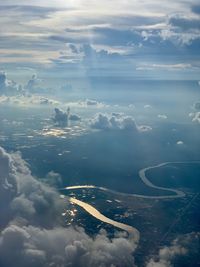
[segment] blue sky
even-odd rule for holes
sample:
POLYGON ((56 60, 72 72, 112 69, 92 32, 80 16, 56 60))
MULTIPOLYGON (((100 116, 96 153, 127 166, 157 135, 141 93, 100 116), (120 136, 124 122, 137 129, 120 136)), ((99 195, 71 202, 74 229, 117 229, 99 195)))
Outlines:
POLYGON ((18 1, 0 0, 0 50, 1 58, 0 69, 12 73, 47 73, 55 77, 59 75, 63 77, 77 76, 84 77, 102 76, 131 77, 138 79, 199 79, 200 59, 199 49, 200 45, 200 4, 195 0, 165 0, 161 1, 155 0, 142 1, 136 0, 129 1, 109 0, 67 0, 48 1, 42 0, 18 1))

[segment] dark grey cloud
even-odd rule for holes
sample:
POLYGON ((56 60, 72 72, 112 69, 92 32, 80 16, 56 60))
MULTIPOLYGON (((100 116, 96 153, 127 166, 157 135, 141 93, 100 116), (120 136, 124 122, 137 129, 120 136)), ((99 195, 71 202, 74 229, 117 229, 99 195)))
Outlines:
POLYGON ((181 28, 182 30, 186 30, 195 29, 200 30, 200 17, 199 19, 195 18, 196 19, 182 17, 178 16, 174 16, 169 19, 169 23, 173 26, 181 28))
POLYGON ((106 130, 120 130, 138 132, 145 132, 151 130, 152 128, 148 126, 144 125, 137 125, 133 117, 127 116, 121 113, 119 113, 105 114, 99 113, 95 115, 95 116, 90 122, 90 126, 95 129, 106 130))
POLYGON ((197 13, 195 14, 200 14, 200 5, 193 5, 191 8, 192 12, 197 13))
POLYGON ((60 174, 53 171, 50 171, 42 181, 46 183, 51 186, 58 188, 61 188, 62 186, 62 178, 60 174))
POLYGON ((63 126, 67 125, 68 121, 68 119, 69 113, 65 112, 58 108, 56 108, 54 109, 55 113, 55 117, 54 115, 53 120, 57 125, 61 126, 63 126))
POLYGON ((123 29, 107 28, 103 28, 97 27, 99 28, 93 29, 93 32, 99 35, 99 37, 97 37, 98 41, 98 43, 108 45, 112 45, 116 46, 123 45, 127 45, 131 43, 136 44, 137 44, 143 41, 143 38, 140 33, 134 30, 128 29, 123 29))
POLYGON ((67 126, 69 121, 80 121, 81 119, 81 117, 79 115, 75 114, 71 114, 70 109, 68 106, 67 112, 60 110, 62 109, 56 108, 54 109, 55 113, 54 117, 53 118, 54 123, 58 125, 59 126, 67 126))
MULTIPOLYGON (((68 201, 60 198, 58 192, 33 177, 26 163, 22 159, 19 153, 9 154, 0 146, 0 211, 2 215, 0 218, 0 225, 1 229, 0 238, 0 266, 3 267, 50 267, 62 266, 81 267, 110 267, 112 266, 135 267, 133 255, 136 245, 130 240, 124 236, 119 235, 111 239, 108 238, 106 232, 102 230, 94 237, 89 237, 82 228, 65 227, 61 215, 64 210, 68 208, 68 201)), ((51 173, 50 176, 55 175, 51 173)))

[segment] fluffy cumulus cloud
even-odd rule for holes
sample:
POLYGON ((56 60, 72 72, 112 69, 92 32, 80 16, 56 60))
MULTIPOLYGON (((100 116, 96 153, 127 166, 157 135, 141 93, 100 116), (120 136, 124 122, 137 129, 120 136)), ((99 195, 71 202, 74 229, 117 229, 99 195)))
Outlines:
POLYGON ((54 118, 53 116, 53 121, 59 126, 65 126, 67 125, 69 121, 79 121, 81 120, 80 116, 79 116, 76 114, 72 114, 70 113, 70 109, 68 106, 67 112, 60 110, 62 109, 56 108, 54 109, 55 113, 54 118))
POLYGON ((123 114, 118 113, 114 113, 110 114, 112 115, 99 113, 92 119, 90 124, 92 128, 105 130, 109 129, 114 130, 132 130, 137 131, 137 127, 133 118, 131 117, 121 115, 123 114))
POLYGON ((95 129, 108 130, 127 130, 136 132, 139 131, 146 131, 151 130, 151 127, 143 125, 139 126, 136 123, 133 117, 129 116, 126 116, 120 113, 105 114, 99 113, 95 115, 95 116, 90 122, 90 126, 95 129))
MULTIPOLYGON (((29 266, 34 267, 60 266, 89 267, 105 267, 118 266, 131 267, 135 266, 134 261, 133 254, 135 247, 133 241, 121 235, 116 236, 111 239, 108 238, 106 232, 102 230, 94 237, 90 237, 80 228, 65 227, 61 215, 63 210, 67 208, 68 202, 60 198, 58 193, 53 189, 37 180, 32 176, 27 165, 18 153, 8 154, 4 149, 0 148, 0 211, 3 215, 0 219, 0 225, 1 229, 0 238, 0 267, 25 267, 29 266)), ((55 172, 50 174, 50 176, 56 176, 55 172)))
POLYGON ((196 262, 198 261, 199 251, 199 242, 200 234, 198 231, 197 233, 193 232, 188 234, 182 235, 175 239, 170 246, 167 246, 159 250, 159 253, 156 259, 150 259, 146 266, 147 267, 170 267, 174 266, 175 261, 177 266, 181 266, 181 262, 187 263, 187 261, 189 262, 192 267, 192 262, 196 267, 196 262))

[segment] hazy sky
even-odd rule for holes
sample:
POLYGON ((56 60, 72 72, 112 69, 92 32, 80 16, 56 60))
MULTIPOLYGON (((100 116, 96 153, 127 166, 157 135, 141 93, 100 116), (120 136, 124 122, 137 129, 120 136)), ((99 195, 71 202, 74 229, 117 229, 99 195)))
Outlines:
POLYGON ((20 1, 0 0, 0 52, 1 58, 0 69, 10 71, 17 69, 39 72, 44 71, 55 74, 67 75, 100 76, 129 76, 137 78, 146 78, 150 77, 165 79, 198 79, 199 75, 200 61, 199 49, 200 45, 200 6, 199 1, 193 0, 142 0, 126 0, 122 1, 116 0, 54 0, 50 1, 40 0, 20 1))

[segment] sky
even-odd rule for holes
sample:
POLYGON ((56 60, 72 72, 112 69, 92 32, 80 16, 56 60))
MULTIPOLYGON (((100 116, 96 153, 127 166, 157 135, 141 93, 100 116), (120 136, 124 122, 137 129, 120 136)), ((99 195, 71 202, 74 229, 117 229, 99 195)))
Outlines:
POLYGON ((126 0, 122 1, 116 0, 67 0, 53 0, 49 1, 41 0, 20 1, 0 0, 0 52, 1 58, 0 69, 12 74, 22 75, 36 73, 42 75, 58 77, 131 77, 135 79, 199 80, 200 58, 199 50, 200 44, 200 5, 198 0, 165 0, 161 1, 155 0, 126 0))
MULTIPOLYGON (((48 266, 95 267, 136 266, 138 255, 142 255, 143 267, 171 267, 179 255, 183 262, 186 255, 192 267, 197 262, 200 233, 195 231, 198 220, 196 209, 199 194, 193 196, 193 184, 186 190, 183 185, 187 198, 174 202, 150 202, 144 188, 144 199, 136 200, 132 205, 130 196, 126 199, 124 195, 132 190, 129 181, 133 181, 137 186, 134 192, 143 190, 144 186, 138 175, 139 169, 155 165, 164 161, 170 162, 175 160, 182 164, 184 159, 195 161, 200 157, 199 147, 200 107, 200 0, 0 0, 0 215, 0 263, 0 267, 44 267, 48 266), (88 234, 90 218, 84 215, 77 218, 77 227, 66 227, 67 219, 65 211, 73 211, 68 197, 60 199, 60 192, 54 187, 79 185, 79 182, 90 185, 90 181, 102 189, 105 185, 112 190, 119 190, 123 201, 116 199, 117 193, 108 196, 113 202, 94 190, 91 196, 85 191, 78 192, 77 197, 90 202, 118 220, 132 223, 137 226, 137 218, 144 223, 138 225, 143 240, 150 240, 149 236, 157 236, 161 241, 153 248, 137 255, 137 247, 146 250, 148 242, 139 243, 128 234, 107 232, 103 228, 96 230, 91 219, 91 230, 98 234, 88 234), (172 224, 170 219, 177 210, 177 216, 172 224), (169 231, 160 239, 169 222, 169 231), (121 215, 121 207, 128 212, 121 215), (167 240, 165 248, 160 246, 167 240), (179 228, 178 222, 185 223, 179 228), (147 209, 153 220, 149 219, 147 209), (79 229, 78 225, 87 226, 79 229), (160 224, 156 230, 156 223, 160 224), (167 218, 165 224, 161 223, 167 218)), ((160 188, 143 176, 147 186, 156 189, 160 188)), ((175 176, 170 176, 175 184, 178 167, 174 166, 175 176)))

